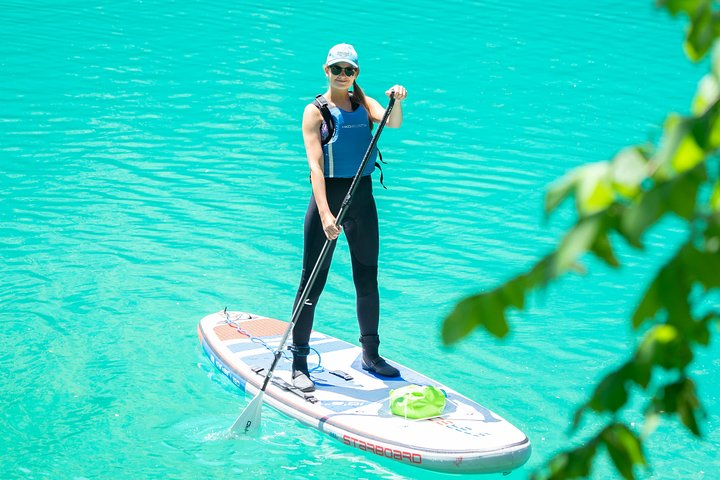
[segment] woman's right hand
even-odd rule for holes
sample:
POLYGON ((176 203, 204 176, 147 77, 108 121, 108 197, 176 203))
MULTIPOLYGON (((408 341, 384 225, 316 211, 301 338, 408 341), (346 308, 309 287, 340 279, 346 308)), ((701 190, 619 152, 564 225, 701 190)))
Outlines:
POLYGON ((328 240, 335 240, 339 235, 342 228, 335 226, 336 220, 335 216, 330 213, 326 214, 321 216, 322 223, 324 232, 328 240))

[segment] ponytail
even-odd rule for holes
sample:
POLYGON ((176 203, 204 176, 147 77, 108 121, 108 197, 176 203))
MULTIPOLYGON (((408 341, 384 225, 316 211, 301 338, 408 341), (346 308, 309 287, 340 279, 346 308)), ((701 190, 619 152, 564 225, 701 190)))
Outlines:
MULTIPOLYGON (((353 81, 353 101, 363 106, 368 113, 368 117, 370 118, 369 114, 370 110, 369 106, 368 106, 366 97, 363 91, 357 83, 356 81, 353 81)), ((371 124, 373 122, 370 120, 371 124)))

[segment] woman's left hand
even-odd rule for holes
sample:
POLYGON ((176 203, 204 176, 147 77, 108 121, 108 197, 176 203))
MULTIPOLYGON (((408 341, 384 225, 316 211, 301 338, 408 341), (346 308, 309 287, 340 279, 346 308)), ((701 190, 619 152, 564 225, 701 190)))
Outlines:
POLYGON ((397 101, 401 101, 407 98, 407 90, 402 85, 396 84, 385 92, 386 96, 390 98, 392 92, 394 92, 394 97, 397 101))

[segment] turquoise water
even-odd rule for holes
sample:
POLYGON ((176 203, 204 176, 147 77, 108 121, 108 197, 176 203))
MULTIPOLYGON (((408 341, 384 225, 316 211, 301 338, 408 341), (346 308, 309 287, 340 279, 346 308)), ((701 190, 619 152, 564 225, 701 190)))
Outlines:
MULTIPOLYGON (((540 208, 546 186, 573 166, 610 157, 623 145, 657 140, 667 111, 685 112, 704 67, 688 64, 681 51, 683 25, 646 3, 611 1, 586 6, 565 0, 542 2, 357 2, 344 9, 325 1, 273 5, 212 2, 0 2, 0 386, 0 472, 3 478, 295 478, 450 478, 360 454, 267 408, 260 439, 225 440, 222 435, 248 401, 203 356, 195 333, 198 320, 226 306, 288 319, 300 268, 303 218, 310 190, 299 128, 302 107, 325 87, 321 67, 329 45, 344 41, 356 44, 363 69, 359 83, 376 99, 393 83, 403 83, 410 92, 403 129, 386 129, 381 140, 388 190, 376 189, 381 221, 381 278, 383 350, 396 361, 411 365, 498 412, 527 433, 535 448, 529 463, 508 477, 521 479, 575 440, 566 433, 575 407, 591 394, 588 386, 624 358, 635 339, 625 321, 646 281, 684 233, 672 220, 650 234, 646 258, 626 248, 619 253, 627 268, 615 272, 589 259, 590 275, 569 277, 532 299, 530 312, 513 316, 513 335, 503 342, 478 332, 451 350, 440 347, 440 320, 464 294, 489 287, 522 271, 552 247, 572 217, 568 207, 544 224, 540 208)), ((673 421, 665 421, 649 440, 651 468, 641 478, 720 479, 720 393, 718 343, 700 354, 693 366, 708 413, 703 441, 691 438, 673 421)), ((317 329, 353 342, 357 335, 348 253, 341 247, 336 255, 329 285, 318 308, 317 329)), ((604 462, 599 463, 594 478, 613 478, 604 462)), ((600 424, 590 418, 581 436, 600 424)))

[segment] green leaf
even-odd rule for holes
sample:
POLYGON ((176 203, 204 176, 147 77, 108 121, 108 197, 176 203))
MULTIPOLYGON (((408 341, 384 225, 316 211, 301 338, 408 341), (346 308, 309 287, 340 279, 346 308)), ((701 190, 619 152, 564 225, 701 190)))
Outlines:
POLYGON ((657 365, 669 370, 674 369, 682 370, 690 363, 693 357, 692 351, 685 337, 683 337, 675 326, 666 324, 656 326, 656 327, 647 332, 637 352, 636 356, 638 363, 653 365, 657 365))
POLYGON ((517 278, 519 287, 527 291, 536 287, 544 285, 551 280, 555 278, 552 274, 552 266, 555 254, 554 253, 547 256, 535 265, 531 271, 517 278))
POLYGON ((511 307, 520 309, 524 307, 525 295, 534 288, 545 283, 551 278, 549 268, 552 256, 548 256, 536 264, 529 272, 519 275, 492 291, 482 293, 465 298, 455 306, 452 312, 444 319, 441 333, 444 345, 455 343, 469 334, 480 325, 497 338, 503 338, 508 334, 509 328, 505 316, 505 310, 511 307))
POLYGON ((688 378, 684 377, 675 382, 667 384, 662 388, 658 392, 653 399, 651 406, 646 415, 653 415, 657 413, 671 414, 676 413, 682 422, 694 435, 699 436, 701 435, 698 424, 698 416, 705 416, 705 413, 697 397, 694 382, 688 378))
POLYGON ((693 339, 698 343, 705 346, 709 345, 711 335, 709 327, 712 321, 717 321, 720 317, 717 313, 709 313, 697 322, 693 335, 693 339))
MULTIPOLYGON (((572 478, 565 475, 564 473, 567 468, 570 461, 570 457, 568 453, 562 453, 557 455, 549 461, 546 467, 547 471, 542 473, 534 472, 530 478, 533 480, 559 480, 568 478, 572 478)), ((587 474, 583 476, 589 475, 589 468, 587 474)))
POLYGON ((659 0, 658 5, 667 9, 672 15, 676 15, 683 13, 691 17, 694 16, 695 12, 703 5, 707 3, 707 0, 659 0))
POLYGON ((627 364, 618 370, 607 375, 597 386, 592 397, 586 406, 597 412, 603 412, 605 411, 616 412, 627 403, 628 395, 626 384, 631 378, 632 369, 627 364))
POLYGON ((676 328, 671 325, 663 325, 656 326, 646 333, 644 338, 637 351, 636 357, 640 362, 652 365, 665 364, 669 345, 677 340, 678 336, 678 332, 676 328))
POLYGON ((608 208, 614 202, 614 191, 612 187, 612 182, 610 174, 610 166, 609 162, 598 162, 582 167, 577 173, 576 201, 577 209, 581 216, 588 216, 608 208))
POLYGON ((558 249, 553 256, 550 273, 553 278, 565 273, 576 261, 596 243, 598 235, 601 233, 601 228, 602 222, 599 216, 585 218, 579 221, 570 231, 565 237, 558 249))
POLYGON ((648 228, 657 222, 662 215, 666 212, 668 207, 665 202, 666 190, 668 189, 667 185, 661 185, 643 194, 621 214, 620 225, 620 232, 635 247, 642 248, 641 237, 648 228))
POLYGON ((613 252, 611 243, 607 234, 603 232, 597 234, 595 241, 592 245, 591 249, 596 256, 603 260, 609 265, 613 267, 619 267, 620 264, 613 252))
POLYGON ((509 327, 504 315, 504 309, 510 306, 506 304, 496 290, 491 295, 484 297, 479 306, 479 312, 481 316, 479 324, 483 326, 493 335, 497 338, 504 338, 509 332, 509 327))
POLYGON ((642 448, 642 443, 639 437, 634 434, 626 425, 618 424, 613 427, 613 433, 619 444, 623 445, 631 460, 634 465, 648 465, 642 448))
POLYGON ((631 379, 639 386, 643 389, 647 389, 651 379, 652 373, 652 359, 646 359, 636 354, 635 358, 628 364, 630 365, 631 379))
POLYGON ((709 113, 711 116, 708 120, 708 126, 706 130, 707 139, 705 148, 710 151, 717 150, 720 146, 720 115, 718 115, 717 109, 709 113))
POLYGON ((715 44, 712 51, 711 62, 711 73, 720 79, 720 49, 717 44, 715 44))
POLYGON ((693 404, 697 404, 698 400, 693 395, 692 399, 684 398, 681 400, 678 410, 678 414, 683 424, 696 436, 701 436, 698 420, 696 415, 697 411, 693 404))
POLYGON ((624 478, 630 480, 634 479, 633 468, 636 464, 642 465, 646 464, 639 439, 626 427, 620 424, 616 424, 607 428, 602 432, 601 437, 618 471, 622 474, 624 478))
POLYGON ((713 212, 710 216, 706 217, 707 225, 703 233, 704 239, 703 237, 702 247, 704 251, 716 255, 720 254, 720 214, 713 212))
POLYGON ((605 209, 613 203, 615 195, 610 174, 610 162, 603 161, 583 166, 572 171, 550 186, 545 198, 545 211, 546 215, 550 213, 570 195, 574 193, 576 200, 576 207, 581 216, 588 216, 605 209))
POLYGON ((699 143, 708 143, 703 139, 707 137, 708 121, 706 117, 696 118, 684 118, 677 115, 672 115, 667 118, 664 127, 664 133, 660 148, 653 158, 653 163, 660 167, 654 178, 661 183, 674 177, 678 174, 692 169, 705 160, 705 152, 699 143))
MULTIPOLYGON (((709 202, 711 210, 716 213, 720 213, 720 181, 716 181, 714 185, 712 193, 709 202)), ((720 122, 719 123, 720 126, 720 122)))
POLYGON ((711 73, 704 76, 699 83, 695 97, 692 104, 692 113, 697 116, 702 115, 720 99, 720 86, 717 77, 711 73))
POLYGON ((632 316, 632 324, 635 329, 639 328, 645 320, 654 318, 661 307, 661 304, 659 294, 659 282, 657 278, 650 284, 641 301, 632 316))
POLYGON ((557 480, 581 478, 587 478, 590 474, 593 460, 597 452, 597 447, 599 443, 599 438, 597 437, 587 441, 584 445, 575 449, 563 452, 555 456, 547 465, 546 472, 540 473, 533 473, 531 480, 557 480))
POLYGON ((649 190, 641 195, 621 213, 619 231, 633 246, 641 247, 641 238, 645 231, 657 222, 666 212, 671 211, 688 220, 694 218, 695 212, 695 205, 698 189, 706 177, 704 164, 698 166, 694 169, 678 175, 672 179, 663 181, 655 185, 649 190))
POLYGON ((679 175, 673 180, 669 184, 666 200, 670 210, 687 220, 693 220, 695 213, 698 188, 707 179, 704 165, 701 165, 696 168, 679 175))
POLYGON ((521 310, 524 306, 526 287, 525 276, 520 276, 513 279, 497 290, 497 292, 503 305, 511 306, 521 310))
POLYGON ((497 338, 504 338, 509 331, 503 310, 509 306, 496 291, 471 296, 459 302, 451 313, 444 321, 442 329, 442 335, 443 341, 446 345, 454 343, 466 336, 477 326, 481 326, 497 338))
POLYGON ((691 19, 692 19, 684 46, 686 53, 690 59, 696 62, 702 59, 710 49, 716 36, 714 29, 714 20, 710 2, 706 2, 697 9, 691 19))
POLYGON ((597 448, 597 441, 593 442, 590 442, 570 452, 566 470, 569 478, 587 477, 590 473, 593 461, 597 448))
POLYGON ((648 164, 647 160, 638 147, 630 147, 622 150, 612 159, 610 175, 613 188, 618 195, 630 199, 635 197, 640 191, 641 182, 648 176, 648 164))
POLYGON ((683 172, 692 169, 702 161, 704 160, 705 154, 704 150, 698 145, 693 135, 687 134, 678 145, 671 160, 671 164, 676 172, 683 172))
POLYGON ((663 137, 661 141, 659 149, 653 157, 653 161, 661 167, 659 180, 666 180, 671 178, 673 172, 670 166, 677 150, 681 143, 691 130, 690 125, 690 120, 682 118, 681 116, 674 114, 668 116, 663 127, 663 137), (663 174, 668 178, 662 178, 663 174))
POLYGON ((713 252, 701 251, 697 249, 692 245, 688 245, 682 252, 682 256, 681 260, 691 279, 700 282, 706 291, 716 288, 720 288, 720 254, 713 252))
POLYGON ((475 297, 471 297, 458 303, 450 314, 444 319, 442 327, 442 337, 444 345, 448 345, 458 341, 469 334, 477 325, 477 321, 474 316, 471 299, 475 297))
POLYGON ((677 340, 679 336, 676 328, 671 325, 664 324, 656 327, 650 331, 647 337, 651 342, 666 345, 671 343, 677 340))
POLYGON ((626 451, 616 444, 606 440, 606 447, 615 466, 617 471, 620 472, 623 477, 628 480, 634 480, 633 469, 633 465, 626 451))
POLYGON ((577 174, 577 170, 573 170, 564 176, 559 180, 550 185, 549 189, 545 197, 545 205, 544 209, 547 216, 565 200, 570 194, 574 193, 578 179, 577 174))
POLYGON ((686 333, 691 331, 693 326, 693 320, 688 299, 690 293, 692 280, 689 276, 683 259, 685 255, 683 248, 679 254, 670 262, 664 267, 659 276, 658 293, 662 304, 668 315, 668 323, 679 329, 682 332, 686 333))

